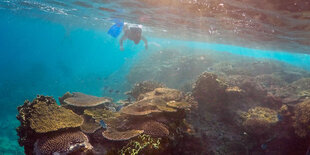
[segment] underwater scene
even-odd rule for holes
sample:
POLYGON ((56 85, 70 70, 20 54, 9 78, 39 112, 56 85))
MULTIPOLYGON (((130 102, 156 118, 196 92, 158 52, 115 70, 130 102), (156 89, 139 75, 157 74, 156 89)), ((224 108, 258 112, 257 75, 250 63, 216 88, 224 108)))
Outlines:
POLYGON ((139 0, 0 0, 0 155, 236 155, 310 155, 310 0, 139 0))

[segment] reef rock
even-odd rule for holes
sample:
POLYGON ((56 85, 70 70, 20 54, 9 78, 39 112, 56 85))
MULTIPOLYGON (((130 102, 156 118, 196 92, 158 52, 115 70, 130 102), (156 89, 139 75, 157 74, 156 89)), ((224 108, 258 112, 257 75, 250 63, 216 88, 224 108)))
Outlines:
POLYGON ((277 111, 268 108, 262 107, 254 107, 256 108, 249 109, 248 112, 241 114, 242 119, 243 117, 243 122, 242 124, 246 131, 247 132, 250 134, 258 136, 265 135, 263 134, 268 134, 272 131, 272 127, 279 121, 277 115, 277 111))
POLYGON ((302 137, 306 137, 310 132, 310 99, 307 100, 296 105, 294 112, 293 121, 293 126, 295 130, 295 132, 298 136, 302 137))
POLYGON ((225 91, 227 87, 228 87, 226 83, 218 78, 215 74, 207 72, 204 72, 203 74, 199 76, 197 81, 195 82, 194 87, 192 92, 192 96, 196 99, 198 103, 200 108, 207 106, 220 106, 226 102, 227 96, 225 91))

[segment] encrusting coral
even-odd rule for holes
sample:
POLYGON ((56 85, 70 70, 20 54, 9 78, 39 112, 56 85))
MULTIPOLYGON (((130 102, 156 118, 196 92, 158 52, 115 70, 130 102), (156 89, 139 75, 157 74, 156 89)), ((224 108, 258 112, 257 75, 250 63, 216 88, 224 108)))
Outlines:
POLYGON ((48 135, 41 137, 36 141, 34 149, 35 154, 40 155, 61 154, 65 154, 72 153, 76 151, 82 152, 85 151, 90 150, 94 147, 90 144, 87 136, 83 133, 79 131, 75 131, 71 132, 65 131, 67 132, 63 132, 55 134, 48 135))
POLYGON ((306 137, 310 132, 310 99, 309 99, 296 105, 294 112, 293 121, 293 126, 295 130, 295 132, 298 136, 302 137, 306 137))
POLYGON ((249 109, 248 112, 241 114, 241 116, 244 120, 242 124, 247 132, 251 134, 258 135, 262 135, 267 133, 271 131, 271 127, 277 123, 279 121, 277 116, 277 112, 274 110, 268 108, 262 107, 254 107, 256 108, 249 109))

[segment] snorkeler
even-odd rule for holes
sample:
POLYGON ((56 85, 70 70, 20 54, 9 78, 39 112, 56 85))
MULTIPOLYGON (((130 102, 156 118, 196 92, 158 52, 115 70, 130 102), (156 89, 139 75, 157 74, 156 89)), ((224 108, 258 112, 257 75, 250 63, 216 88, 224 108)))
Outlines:
POLYGON ((129 28, 128 24, 125 24, 123 28, 124 33, 120 40, 120 50, 124 50, 123 45, 123 41, 127 39, 134 41, 134 42, 136 45, 141 41, 139 40, 143 40, 143 41, 145 45, 145 49, 149 48, 148 47, 148 44, 146 39, 143 35, 142 37, 142 28, 137 25, 131 26, 129 28))

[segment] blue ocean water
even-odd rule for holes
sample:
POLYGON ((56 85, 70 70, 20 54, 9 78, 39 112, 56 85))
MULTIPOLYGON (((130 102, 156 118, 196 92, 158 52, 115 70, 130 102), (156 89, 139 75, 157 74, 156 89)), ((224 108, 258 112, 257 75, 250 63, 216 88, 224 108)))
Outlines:
POLYGON ((98 96, 107 96, 111 97, 115 100, 121 99, 125 97, 124 92, 129 90, 131 85, 126 82, 126 76, 132 64, 146 55, 166 47, 183 47, 221 52, 227 52, 240 55, 258 58, 264 58, 281 61, 295 66, 310 71, 310 54, 290 53, 290 51, 277 51, 253 49, 239 46, 203 42, 185 41, 148 36, 149 42, 159 44, 160 46, 152 44, 146 52, 142 43, 136 46, 131 42, 126 42, 125 51, 120 51, 118 40, 108 35, 106 30, 114 23, 110 23, 105 27, 99 28, 80 26, 76 24, 70 26, 50 20, 19 14, 15 14, 6 10, 0 10, 0 70, 1 74, 0 79, 0 104, 2 108, 0 110, 0 154, 23 154, 23 150, 18 145, 15 129, 19 124, 15 117, 17 113, 16 107, 21 104, 27 99, 31 100, 38 94, 48 95, 56 98, 63 95, 66 91, 75 92, 81 92, 98 96), (102 89, 106 86, 110 89, 121 90, 120 94, 112 94, 102 89))

